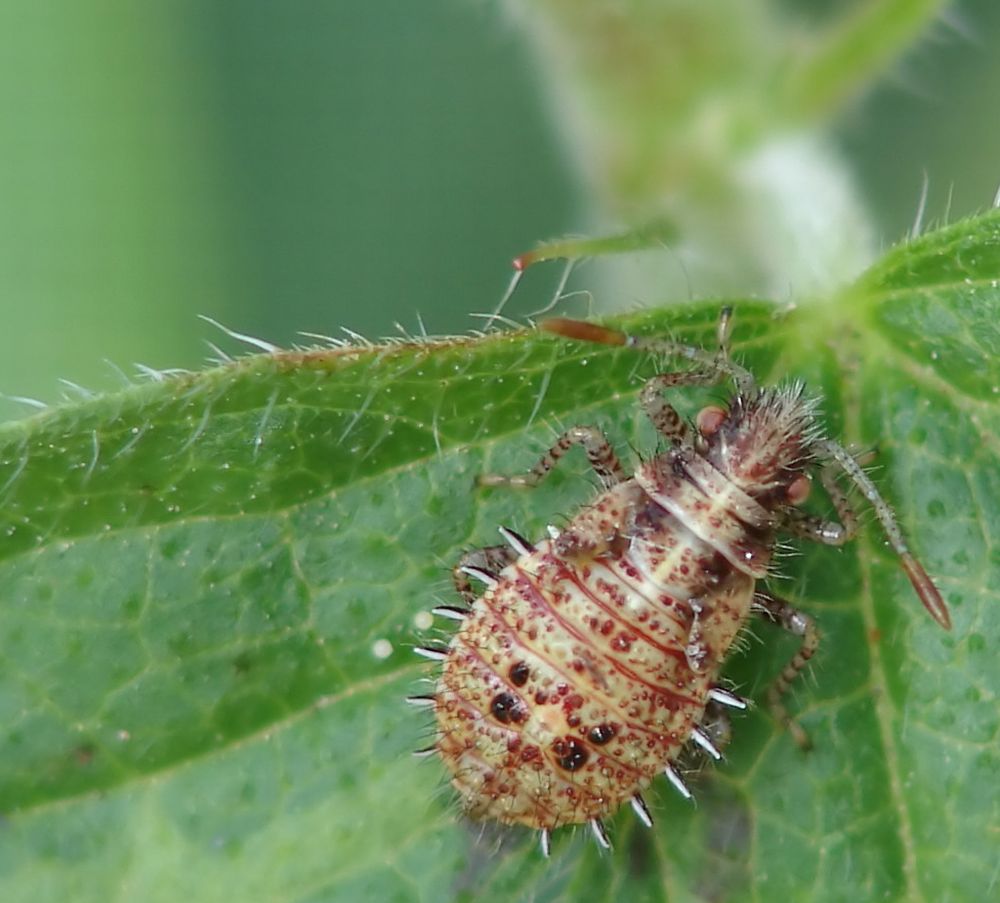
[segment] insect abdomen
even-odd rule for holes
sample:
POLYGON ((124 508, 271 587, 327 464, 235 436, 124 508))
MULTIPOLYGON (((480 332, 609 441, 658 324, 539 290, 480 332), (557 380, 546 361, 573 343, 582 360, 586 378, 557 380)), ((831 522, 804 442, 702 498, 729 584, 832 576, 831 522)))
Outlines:
POLYGON ((470 814, 542 828, 587 821, 614 812, 675 760, 701 719, 721 661, 748 611, 753 591, 753 577, 724 568, 710 573, 714 596, 705 599, 703 562, 718 563, 718 553, 629 482, 604 494, 556 539, 543 542, 500 573, 498 583, 477 600, 451 644, 436 696, 440 751, 470 814), (691 580, 666 590, 636 559, 625 531, 625 514, 642 533, 643 548, 663 547, 687 569, 691 580), (696 615, 688 596, 699 595, 699 628, 713 654, 696 669, 687 655, 696 615), (643 513, 638 525, 633 521, 638 507, 643 513))

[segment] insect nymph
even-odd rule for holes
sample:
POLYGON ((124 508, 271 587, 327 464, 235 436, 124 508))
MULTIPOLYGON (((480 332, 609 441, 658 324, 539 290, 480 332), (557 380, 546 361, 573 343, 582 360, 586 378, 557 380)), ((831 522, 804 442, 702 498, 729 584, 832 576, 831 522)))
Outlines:
POLYGON ((721 757, 706 726, 706 710, 720 706, 745 707, 746 702, 719 684, 721 667, 746 622, 757 613, 801 637, 801 646, 768 692, 769 707, 802 746, 809 741, 781 705, 782 695, 816 650, 819 635, 811 618, 762 588, 780 533, 838 546, 854 537, 858 521, 836 476, 843 474, 863 492, 925 607, 944 628, 950 627, 947 609, 932 581, 909 551, 889 506, 846 448, 821 436, 814 402, 803 395, 802 385, 759 388, 750 372, 728 359, 729 310, 721 318, 717 353, 665 340, 634 337, 576 320, 543 321, 542 328, 565 337, 662 353, 696 365, 696 370, 658 374, 644 383, 639 401, 667 447, 628 475, 605 436, 591 425, 569 428, 526 476, 482 476, 481 484, 530 486, 543 479, 571 446, 581 445, 605 488, 592 502, 536 543, 501 527, 505 544, 467 553, 455 569, 455 584, 469 607, 438 607, 435 613, 462 621, 447 649, 417 649, 444 664, 434 694, 411 699, 434 710, 437 740, 426 752, 441 754, 468 815, 540 829, 543 852, 548 855, 552 828, 588 822, 601 846, 610 846, 602 820, 628 801, 644 824, 653 823, 640 792, 661 774, 690 797, 675 763, 690 743, 716 759, 721 757), (666 389, 729 379, 736 389, 726 409, 706 406, 689 426, 663 397, 666 389), (815 470, 837 511, 839 523, 809 516, 798 507, 807 497, 815 470), (469 578, 485 588, 474 592, 469 578))

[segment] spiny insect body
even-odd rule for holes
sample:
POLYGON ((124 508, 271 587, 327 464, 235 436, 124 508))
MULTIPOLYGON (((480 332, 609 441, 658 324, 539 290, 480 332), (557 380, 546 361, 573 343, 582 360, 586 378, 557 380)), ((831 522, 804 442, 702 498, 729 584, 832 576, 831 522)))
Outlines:
POLYGON ((820 435, 814 402, 803 395, 802 386, 763 388, 727 354, 730 311, 721 317, 717 353, 664 340, 639 338, 578 321, 558 319, 542 322, 542 328, 566 337, 669 354, 698 365, 696 370, 656 375, 643 386, 640 403, 668 446, 628 476, 602 432, 583 425, 566 431, 528 474, 514 477, 483 476, 481 484, 534 486, 574 445, 582 445, 605 489, 563 527, 534 543, 503 527, 504 544, 466 554, 455 569, 455 583, 469 607, 439 606, 434 613, 462 621, 446 650, 420 646, 417 651, 444 664, 434 694, 410 699, 434 710, 437 742, 425 752, 441 755, 468 815, 540 829, 543 852, 548 855, 552 828, 589 822, 599 844, 610 846, 602 820, 628 801, 646 826, 653 823, 641 791, 663 774, 684 797, 690 797, 676 764, 689 743, 719 760, 710 724, 718 722, 718 706, 745 708, 746 702, 719 684, 721 666, 751 615, 757 613, 801 637, 801 646, 768 693, 770 709, 804 747, 809 739, 783 708, 780 697, 817 648, 819 634, 811 618, 757 585, 768 573, 778 534, 786 533, 836 546, 854 537, 858 521, 835 477, 842 472, 865 494, 924 605, 945 629, 950 626, 947 608, 927 574, 909 551, 890 509, 848 451, 820 435), (668 387, 713 383, 728 377, 736 387, 727 408, 705 407, 690 427, 662 397, 668 387), (807 498, 815 469, 840 516, 837 523, 805 515, 798 507, 807 498), (470 578, 485 588, 480 594, 471 589, 470 578))

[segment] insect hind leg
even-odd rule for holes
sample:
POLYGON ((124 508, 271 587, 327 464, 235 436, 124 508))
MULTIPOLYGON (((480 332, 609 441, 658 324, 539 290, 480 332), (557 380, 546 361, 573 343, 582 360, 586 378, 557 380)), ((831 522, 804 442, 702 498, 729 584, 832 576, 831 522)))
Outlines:
POLYGON ((755 606, 770 620, 801 639, 800 647, 769 688, 767 696, 768 705, 775 719, 789 731, 798 746, 804 750, 810 749, 812 744, 807 732, 793 720, 782 702, 782 698, 813 656, 819 644, 820 634, 812 618, 786 601, 770 594, 757 592, 754 599, 755 606))

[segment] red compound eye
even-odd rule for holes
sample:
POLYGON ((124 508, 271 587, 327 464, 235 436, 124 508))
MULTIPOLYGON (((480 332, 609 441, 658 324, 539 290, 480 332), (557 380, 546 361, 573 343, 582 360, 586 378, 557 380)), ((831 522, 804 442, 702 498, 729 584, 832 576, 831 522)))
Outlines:
POLYGON ((707 406, 698 413, 695 423, 698 431, 703 437, 709 437, 713 435, 718 431, 728 415, 726 410, 717 406, 707 406))
POLYGON ((795 479, 788 487, 786 491, 787 498, 789 503, 796 506, 801 504, 808 498, 811 488, 811 482, 806 474, 802 474, 795 479))

